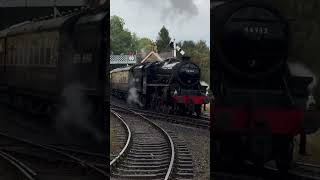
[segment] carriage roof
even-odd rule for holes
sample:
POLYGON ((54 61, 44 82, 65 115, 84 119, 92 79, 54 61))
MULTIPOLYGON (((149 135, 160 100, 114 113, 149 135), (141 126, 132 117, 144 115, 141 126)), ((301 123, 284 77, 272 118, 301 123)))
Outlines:
POLYGON ((120 72, 125 71, 129 71, 132 67, 133 66, 130 66, 122 68, 117 68, 110 71, 110 73, 120 72))
POLYGON ((17 35, 18 34, 29 33, 37 31, 42 31, 54 29, 59 29, 69 20, 77 14, 71 14, 69 15, 68 15, 56 18, 39 21, 34 22, 30 21, 28 21, 18 24, 12 26, 8 28, 1 31, 0 32, 0 38, 7 36, 17 35))

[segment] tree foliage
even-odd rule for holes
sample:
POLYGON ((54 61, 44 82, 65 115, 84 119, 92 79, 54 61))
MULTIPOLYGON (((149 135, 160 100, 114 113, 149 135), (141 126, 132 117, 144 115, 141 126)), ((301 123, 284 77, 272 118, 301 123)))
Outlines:
POLYGON ((169 45, 171 38, 169 34, 169 32, 165 27, 164 25, 160 30, 159 34, 158 32, 158 37, 156 41, 157 48, 159 53, 163 52, 166 52, 171 50, 169 45))
POLYGON ((126 54, 130 53, 139 52, 149 53, 153 48, 154 44, 152 40, 148 38, 142 37, 144 38, 139 38, 136 34, 131 32, 127 29, 124 28, 125 24, 124 20, 118 16, 112 16, 110 22, 110 26, 111 30, 110 32, 111 38, 110 36, 111 46, 111 52, 118 55, 121 54, 126 54))
MULTIPOLYGON (((193 41, 183 41, 177 44, 187 53, 184 55, 190 56, 192 61, 198 65, 201 69, 201 80, 202 80, 208 83, 210 82, 210 50, 205 41, 199 40, 201 41, 196 42, 196 43, 193 41)), ((182 55, 178 54, 178 57, 181 58, 181 56, 182 55)))
POLYGON ((147 53, 155 49, 155 45, 153 41, 151 39, 143 37, 144 38, 139 39, 138 42, 138 49, 143 52, 147 53))
POLYGON ((137 43, 138 39, 136 35, 131 33, 130 31, 124 28, 124 26, 125 24, 123 19, 117 16, 112 16, 110 21, 110 25, 111 31, 110 29, 111 52, 114 54, 127 54, 131 52, 135 52, 137 49, 137 43))

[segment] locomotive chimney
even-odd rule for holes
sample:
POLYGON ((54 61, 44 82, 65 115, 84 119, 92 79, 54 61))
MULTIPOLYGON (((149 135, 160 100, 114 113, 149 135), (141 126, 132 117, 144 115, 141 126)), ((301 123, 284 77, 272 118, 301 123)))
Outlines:
POLYGON ((189 56, 182 56, 182 61, 190 61, 191 57, 189 56))

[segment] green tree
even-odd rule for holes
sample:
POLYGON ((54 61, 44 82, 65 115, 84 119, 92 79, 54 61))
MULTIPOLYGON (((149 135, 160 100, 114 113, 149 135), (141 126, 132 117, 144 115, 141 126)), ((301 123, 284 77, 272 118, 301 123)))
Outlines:
MULTIPOLYGON (((200 67, 201 71, 201 79, 209 84, 210 82, 210 50, 205 41, 199 40, 201 41, 196 42, 196 43, 192 41, 183 41, 178 43, 178 45, 187 53, 184 55, 190 56, 192 61, 198 65, 200 67)), ((181 58, 181 56, 182 55, 178 54, 178 58, 181 58)))
POLYGON ((166 52, 171 50, 170 46, 168 45, 170 42, 171 38, 169 34, 169 32, 165 27, 164 25, 160 30, 159 34, 158 32, 158 37, 156 41, 156 45, 157 45, 158 52, 166 52))
POLYGON ((110 36, 111 52, 114 54, 126 54, 130 52, 134 52, 138 49, 137 48, 138 39, 136 35, 131 33, 130 31, 124 28, 125 23, 123 19, 118 16, 112 16, 110 22, 110 36))
POLYGON ((152 40, 148 38, 144 38, 146 37, 139 39, 138 42, 138 51, 140 51, 148 53, 152 51, 154 47, 154 44, 152 40))

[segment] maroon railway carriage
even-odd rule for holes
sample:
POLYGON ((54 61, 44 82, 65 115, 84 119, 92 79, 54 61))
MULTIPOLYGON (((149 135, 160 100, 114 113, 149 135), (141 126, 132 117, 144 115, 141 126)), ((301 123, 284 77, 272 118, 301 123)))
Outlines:
POLYGON ((301 130, 301 125, 304 121, 306 101, 309 93, 307 88, 312 79, 311 77, 301 77, 292 75, 287 63, 287 59, 289 40, 289 25, 286 19, 274 8, 265 2, 244 0, 242 1, 231 1, 224 3, 218 3, 213 9, 213 18, 214 60, 211 64, 211 85, 215 97, 214 106, 211 111, 213 133, 211 137, 214 141, 212 149, 214 153, 213 160, 222 163, 235 164, 244 160, 250 160, 260 167, 269 160, 275 160, 279 169, 283 171, 288 170, 293 154, 293 139, 301 130))
MULTIPOLYGON (((53 114, 55 117, 60 110, 70 105, 71 101, 78 102, 79 98, 83 98, 84 104, 90 104, 92 112, 88 116, 92 123, 99 129, 106 129, 107 125, 106 119, 102 117, 103 113, 105 89, 106 82, 105 77, 105 65, 107 41, 107 34, 106 24, 109 20, 108 12, 83 9, 60 17, 40 20, 38 21, 30 21, 15 25, 0 32, 0 83, 3 95, 10 98, 6 101, 11 105, 29 112, 40 114, 53 114)), ((85 111, 88 109, 79 109, 76 111, 85 111)), ((72 114, 78 114, 75 112, 69 112, 72 114)))

